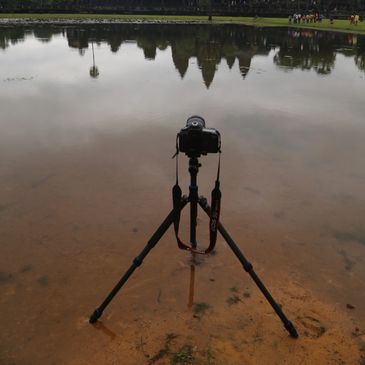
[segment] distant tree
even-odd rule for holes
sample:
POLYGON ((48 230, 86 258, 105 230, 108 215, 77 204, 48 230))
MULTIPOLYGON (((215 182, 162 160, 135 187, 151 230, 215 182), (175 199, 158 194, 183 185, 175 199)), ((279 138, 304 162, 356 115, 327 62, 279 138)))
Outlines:
POLYGON ((208 15, 208 20, 211 21, 212 19, 212 0, 199 0, 199 7, 204 10, 207 11, 208 15))

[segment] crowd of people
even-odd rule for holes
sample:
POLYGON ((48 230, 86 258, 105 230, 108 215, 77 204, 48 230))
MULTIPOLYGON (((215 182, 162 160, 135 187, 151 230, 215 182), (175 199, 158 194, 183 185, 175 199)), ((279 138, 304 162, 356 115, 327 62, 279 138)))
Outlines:
MULTIPOLYGON (((323 14, 317 13, 304 14, 296 13, 292 14, 294 15, 289 15, 288 19, 290 24, 300 24, 321 22, 324 18, 323 14)), ((348 17, 350 24, 351 25, 358 25, 358 23, 363 20, 362 19, 358 14, 354 14, 348 17)), ((334 20, 334 18, 333 14, 330 14, 328 18, 329 18, 331 24, 333 24, 334 20)))
POLYGON ((350 25, 358 25, 359 19, 360 21, 360 16, 357 14, 353 15, 352 14, 349 18, 350 25))
POLYGON ((305 14, 300 14, 295 13, 295 14, 289 16, 288 21, 289 19, 289 23, 297 24, 304 23, 311 23, 322 22, 323 17, 324 18, 322 14, 317 13, 305 14))

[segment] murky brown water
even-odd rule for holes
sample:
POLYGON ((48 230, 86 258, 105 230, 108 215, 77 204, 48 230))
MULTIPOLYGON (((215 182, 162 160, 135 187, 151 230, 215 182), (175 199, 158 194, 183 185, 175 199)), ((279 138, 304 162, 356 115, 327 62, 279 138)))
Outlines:
MULTIPOLYGON (((0 28, 0 276, 2 327, 0 338, 0 364, 362 364, 365 360, 365 164, 364 81, 365 37, 329 33, 265 30, 228 26, 87 25, 76 27, 17 26, 0 28), (170 230, 106 310, 98 327, 89 326, 87 319, 137 255, 172 206, 170 189, 174 182, 174 144, 176 132, 184 126, 186 118, 195 113, 204 116, 208 125, 220 130, 223 141, 222 172, 222 221, 300 332, 299 340, 290 339, 272 310, 223 241, 219 239, 215 256, 197 258, 193 267, 190 254, 178 250, 170 230), (93 63, 91 41, 94 45, 96 73, 93 63), (192 299, 192 269, 194 294, 192 299)), ((216 155, 203 158, 199 181, 200 192, 209 197, 215 175, 216 155)), ((207 242, 207 220, 200 212, 199 241, 207 242)), ((182 186, 187 190, 186 158, 181 159, 182 186)))

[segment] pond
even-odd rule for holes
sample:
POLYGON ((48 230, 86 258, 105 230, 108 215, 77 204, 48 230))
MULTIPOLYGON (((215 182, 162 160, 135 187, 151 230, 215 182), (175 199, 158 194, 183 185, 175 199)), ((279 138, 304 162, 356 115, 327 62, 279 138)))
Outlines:
MULTIPOLYGON (((228 364, 337 363, 356 364, 365 359, 365 105, 365 36, 359 35, 280 28, 255 28, 233 25, 179 24, 32 24, 0 25, 0 303, 3 329, 0 336, 0 364, 228 364), (175 180, 175 137, 190 115, 204 116, 207 126, 217 128, 222 136, 222 222, 299 331, 299 340, 290 339, 275 314, 220 236, 214 255, 194 257, 178 248, 171 228, 104 312, 101 323, 92 328, 87 319, 122 275, 172 208, 171 188, 175 180)), ((214 154, 202 157, 198 179, 199 193, 209 197, 214 184, 218 158, 214 154)), ((199 211, 198 240, 200 246, 208 244, 208 220, 199 211)), ((187 193, 189 182, 186 157, 180 156, 180 184, 187 193)), ((188 210, 183 213, 182 237, 188 238, 188 210)))

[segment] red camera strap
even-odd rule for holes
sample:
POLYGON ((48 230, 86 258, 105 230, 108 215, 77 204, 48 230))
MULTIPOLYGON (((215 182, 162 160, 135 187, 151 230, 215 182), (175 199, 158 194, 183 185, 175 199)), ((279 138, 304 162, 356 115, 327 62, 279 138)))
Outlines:
POLYGON ((218 167, 217 172, 217 177, 215 182, 215 186, 211 193, 211 213, 209 225, 209 232, 210 240, 208 248, 204 250, 198 249, 184 243, 179 237, 179 229, 181 214, 181 204, 182 192, 180 187, 178 183, 178 156, 179 152, 178 147, 176 153, 174 156, 176 159, 176 182, 172 190, 173 199, 174 221, 174 229, 177 242, 180 249, 187 250, 193 253, 202 254, 209 254, 214 248, 216 243, 217 237, 218 227, 220 212, 221 201, 220 180, 220 156, 221 152, 219 151, 218 167))

